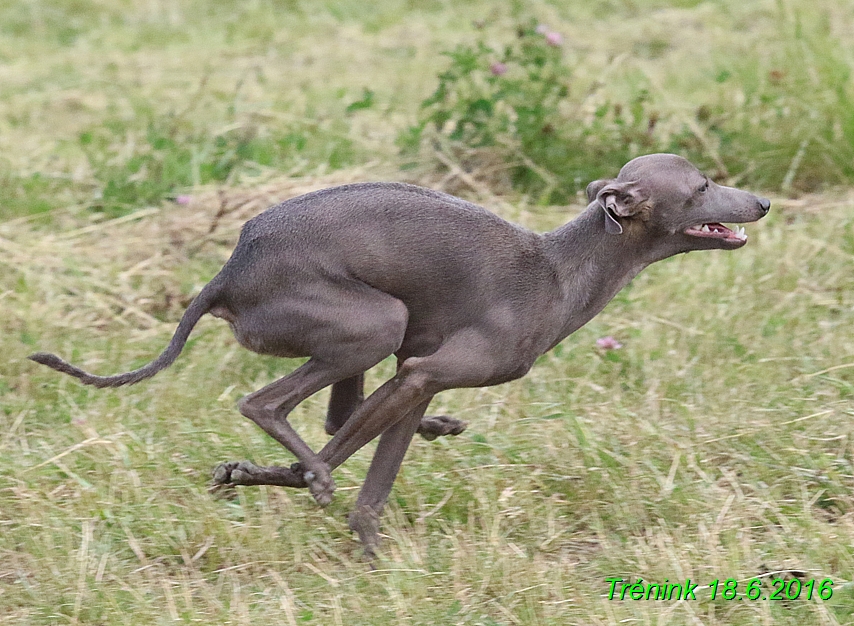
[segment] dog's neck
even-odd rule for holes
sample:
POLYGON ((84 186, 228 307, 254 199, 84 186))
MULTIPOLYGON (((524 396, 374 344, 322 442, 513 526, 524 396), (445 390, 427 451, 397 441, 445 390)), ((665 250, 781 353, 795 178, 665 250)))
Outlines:
POLYGON ((560 313, 565 322, 555 344, 585 324, 603 309, 610 300, 643 269, 652 262, 642 240, 626 232, 619 234, 606 233, 604 211, 598 204, 593 203, 575 219, 543 236, 548 254, 557 272, 561 288, 560 313))

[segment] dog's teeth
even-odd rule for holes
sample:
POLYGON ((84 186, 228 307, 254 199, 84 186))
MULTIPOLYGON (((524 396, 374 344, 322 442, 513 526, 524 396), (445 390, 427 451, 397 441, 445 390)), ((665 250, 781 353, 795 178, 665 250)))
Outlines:
POLYGON ((706 224, 704 224, 701 229, 701 232, 710 232, 709 226, 706 224))

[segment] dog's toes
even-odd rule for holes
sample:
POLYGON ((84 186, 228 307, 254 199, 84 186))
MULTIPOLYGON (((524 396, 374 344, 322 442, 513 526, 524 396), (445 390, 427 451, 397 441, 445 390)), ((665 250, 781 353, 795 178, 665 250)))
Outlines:
POLYGON ((233 461, 219 464, 214 470, 213 475, 213 485, 212 490, 215 491, 222 487, 229 487, 239 485, 253 485, 260 484, 259 479, 264 470, 249 461, 233 461))
POLYGON ((441 435, 456 436, 462 433, 467 427, 467 422, 448 416, 435 416, 441 421, 441 435))
POLYGON ((233 474, 240 462, 231 461, 219 464, 213 470, 212 482, 208 489, 208 492, 216 495, 227 494, 233 491, 234 484, 233 479, 233 474))
POLYGON ((249 461, 242 461, 237 464, 237 466, 231 470, 231 484, 238 485, 248 485, 255 484, 260 468, 249 461))
POLYGON ((307 471, 302 475, 312 495, 316 501, 321 507, 325 507, 331 503, 335 488, 335 484, 327 467, 324 463, 323 465, 307 471))
POLYGON ((436 416, 424 416, 417 431, 424 439, 431 441, 440 436, 450 435, 455 436, 461 434, 467 427, 467 423, 461 420, 449 416, 441 415, 436 416))
POLYGON ((240 463, 233 461, 219 464, 214 468, 213 475, 213 482, 215 486, 227 485, 232 484, 231 480, 232 472, 240 463))
POLYGON ((260 467, 249 461, 233 461, 220 464, 213 471, 213 485, 209 491, 214 492, 224 487, 260 485, 272 485, 296 488, 304 488, 308 487, 301 470, 296 471, 291 467, 272 466, 260 467))

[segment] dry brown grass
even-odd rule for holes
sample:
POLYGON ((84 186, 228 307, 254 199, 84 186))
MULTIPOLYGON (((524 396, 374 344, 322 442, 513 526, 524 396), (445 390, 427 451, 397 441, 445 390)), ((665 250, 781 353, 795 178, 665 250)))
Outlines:
MULTIPOLYGON (((382 560, 370 571, 345 522, 371 457, 364 449, 336 472, 337 500, 323 511, 303 492, 264 487, 217 499, 207 492, 211 467, 227 459, 286 464, 291 459, 233 408, 237 398, 288 372, 296 362, 260 357, 239 348, 222 321, 203 319, 174 367, 137 387, 95 390, 25 360, 35 349, 54 351, 87 369, 108 374, 144 364, 163 348, 188 301, 227 259, 243 221, 275 201, 318 188, 357 180, 399 178, 392 139, 411 119, 444 63, 436 51, 472 37, 471 19, 487 17, 496 28, 515 20, 498 5, 341 2, 292 14, 281 4, 262 1, 205 13, 211 3, 76 1, 73 18, 50 21, 60 1, 11 4, 4 16, 23 10, 35 33, 13 37, 11 18, 0 24, 0 165, 16 177, 39 173, 52 184, 70 180, 70 187, 46 188, 50 214, 0 220, 0 527, 0 622, 11 624, 378 624, 834 624, 854 622, 854 431, 854 197, 846 191, 776 201, 769 218, 749 227, 750 244, 736 253, 690 254, 647 269, 597 318, 541 360, 525 379, 494 388, 442 393, 432 408, 470 421, 462 437, 413 444, 384 517, 382 560), (284 172, 261 168, 211 187, 186 188, 191 204, 156 203, 114 220, 88 209, 98 180, 77 146, 79 132, 118 120, 123 123, 108 154, 120 161, 146 133, 133 113, 151 106, 155 118, 188 109, 192 123, 208 134, 232 122, 263 131, 313 125, 321 138, 343 133, 372 163, 332 174, 307 157, 284 172), (772 577, 834 580, 831 601, 710 601, 707 588, 693 601, 608 601, 608 576, 644 581, 738 579, 741 585, 759 575, 772 577), (368 85, 376 90, 380 105, 349 118, 343 110, 368 85), (56 43, 57 32, 84 20, 74 44, 56 43), (594 343, 605 334, 617 337, 625 348, 603 353, 594 343)), ((600 78, 608 83, 596 97, 618 97, 644 79, 675 113, 690 118, 717 62, 746 60, 766 70, 783 58, 770 38, 762 59, 747 57, 751 21, 781 10, 790 24, 802 2, 712 3, 663 10, 658 1, 529 5, 535 18, 565 27, 569 53, 587 55, 576 73, 579 90, 600 78)), ((486 160, 469 169, 439 153, 440 169, 412 170, 410 178, 469 197, 532 229, 549 230, 574 215, 578 207, 541 207, 507 192, 505 164, 486 160)), ((292 422, 314 447, 327 440, 321 425, 327 396, 321 392, 296 409, 292 422)), ((851 17, 842 4, 825 1, 829 33, 843 36, 851 17)), ((394 370, 385 362, 369 378, 375 386, 394 370)))
MULTIPOLYGON (((367 568, 344 520, 370 458, 365 449, 339 470, 336 503, 320 512, 304 493, 272 488, 239 490, 234 500, 212 498, 206 491, 210 468, 220 460, 249 457, 259 462, 285 462, 281 450, 235 413, 233 400, 286 371, 290 364, 250 354, 236 346, 224 325, 204 320, 175 367, 138 387, 111 391, 89 389, 23 360, 34 348, 55 350, 87 368, 110 373, 143 363, 162 348, 185 304, 228 255, 242 221, 272 202, 320 187, 378 176, 360 170, 241 188, 199 190, 189 206, 160 206, 115 220, 91 223, 81 211, 56 211, 53 230, 23 219, 1 225, 5 369, 0 505, 0 617, 10 623, 144 623, 197 620, 206 623, 336 623, 609 624, 631 619, 660 623, 838 623, 846 620, 854 534, 849 450, 854 344, 843 330, 851 320, 851 196, 779 201, 769 221, 750 228, 750 246, 735 254, 690 255, 650 269, 600 317, 540 362, 528 378, 496 388, 448 392, 437 399, 435 409, 468 418, 471 430, 456 440, 414 444, 385 515, 383 559, 374 572, 367 568), (708 581, 794 572, 813 578, 833 577, 836 594, 830 603, 709 602, 706 589, 696 602, 608 602, 606 577, 708 581), (613 333, 627 346, 607 355, 592 347, 595 337, 613 333)), ((492 198, 490 206, 539 230, 553 227, 574 210, 540 209, 492 198)), ((298 407, 293 421, 315 446, 322 441, 323 394, 298 407)), ((374 386, 392 370, 386 363, 370 379, 374 386)))

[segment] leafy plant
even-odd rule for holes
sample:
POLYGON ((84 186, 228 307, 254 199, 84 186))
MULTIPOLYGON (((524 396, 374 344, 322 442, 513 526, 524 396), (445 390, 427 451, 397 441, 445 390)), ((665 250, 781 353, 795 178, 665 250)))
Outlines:
POLYGON ((638 85, 620 100, 573 87, 573 70, 564 54, 560 35, 534 23, 519 28, 511 42, 499 50, 479 40, 445 53, 451 63, 439 76, 436 90, 422 102, 418 122, 399 135, 397 144, 410 153, 427 147, 449 152, 471 170, 497 156, 510 166, 513 184, 521 191, 537 195, 542 202, 563 202, 593 179, 611 175, 635 155, 664 150, 682 154, 721 180, 735 178, 750 186, 790 193, 813 190, 828 185, 854 182, 854 95, 851 85, 851 65, 830 32, 827 20, 788 16, 782 10, 775 20, 783 39, 770 55, 725 55, 717 71, 708 76, 708 92, 695 110, 694 119, 686 119, 678 107, 660 107, 645 87, 646 75, 637 69, 638 85))
POLYGON ((659 114, 648 110, 648 92, 641 90, 626 104, 605 102, 588 118, 570 97, 572 73, 564 58, 561 35, 531 21, 517 30, 515 40, 499 51, 481 41, 444 53, 450 58, 450 67, 440 74, 437 89, 422 102, 419 122, 399 135, 398 145, 411 153, 426 144, 448 142, 451 150, 469 148, 479 151, 496 152, 512 164, 513 183, 525 191, 536 193, 544 203, 564 201, 593 178, 610 172, 643 149, 656 143, 653 133, 659 114))
POLYGON ((476 146, 490 146, 500 142, 503 135, 513 133, 525 143, 531 143, 540 134, 550 132, 560 100, 567 95, 570 72, 562 62, 560 49, 554 45, 549 45, 545 37, 530 27, 520 30, 516 45, 508 45, 500 54, 480 41, 475 46, 459 46, 456 50, 445 53, 451 60, 451 67, 439 76, 439 84, 435 92, 422 103, 425 116, 421 124, 431 124, 440 132, 450 127, 450 139, 476 146))

